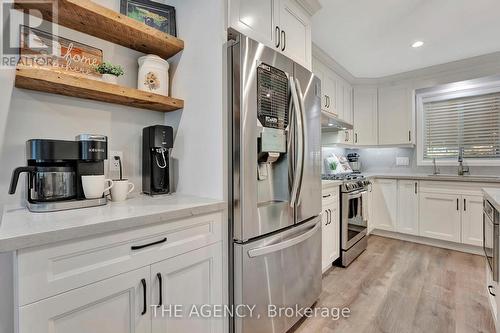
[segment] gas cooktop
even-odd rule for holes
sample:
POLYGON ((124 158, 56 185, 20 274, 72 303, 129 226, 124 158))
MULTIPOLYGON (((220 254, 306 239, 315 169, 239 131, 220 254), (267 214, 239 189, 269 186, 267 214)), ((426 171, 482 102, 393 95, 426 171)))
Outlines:
POLYGON ((362 174, 356 173, 346 173, 342 174, 323 174, 321 177, 322 180, 339 180, 343 181, 360 180, 365 178, 362 174))
POLYGON ((352 173, 348 173, 344 174, 325 174, 321 176, 322 180, 338 180, 343 182, 341 186, 341 192, 346 193, 362 190, 366 190, 371 183, 370 181, 366 179, 362 174, 352 173))

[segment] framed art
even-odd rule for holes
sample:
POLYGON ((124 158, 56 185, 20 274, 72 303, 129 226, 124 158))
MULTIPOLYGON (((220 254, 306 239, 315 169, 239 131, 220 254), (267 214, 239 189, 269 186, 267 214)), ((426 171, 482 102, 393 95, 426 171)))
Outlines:
POLYGON ((171 6, 148 0, 121 0, 121 13, 146 25, 171 35, 177 37, 175 8, 171 6))

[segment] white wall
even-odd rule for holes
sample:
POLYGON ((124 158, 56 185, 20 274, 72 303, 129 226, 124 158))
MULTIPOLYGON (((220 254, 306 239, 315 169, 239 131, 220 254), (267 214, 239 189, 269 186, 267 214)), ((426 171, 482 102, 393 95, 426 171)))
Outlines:
POLYGON ((222 199, 224 195, 223 185, 224 181, 224 143, 223 114, 225 107, 225 99, 223 91, 223 61, 225 54, 224 43, 226 39, 225 26, 225 2, 221 0, 200 1, 194 0, 170 0, 166 2, 176 7, 179 34, 185 42, 186 46, 183 52, 172 59, 171 73, 173 73, 172 94, 185 100, 185 110, 166 114, 166 123, 178 128, 176 134, 173 156, 177 161, 176 166, 178 177, 178 192, 193 194, 222 199), (190 70, 181 70, 186 67, 190 70))
MULTIPOLYGON (((25 141, 32 138, 74 139, 75 135, 82 133, 99 133, 109 136, 109 149, 124 151, 124 174, 135 183, 138 192, 141 187, 141 136, 143 127, 156 124, 166 124, 174 127, 175 136, 174 149, 178 178, 177 191, 183 193, 222 199, 224 194, 223 105, 223 43, 225 39, 225 2, 221 0, 200 1, 194 0, 174 0, 163 2, 176 6, 177 12, 178 36, 185 41, 185 50, 171 60, 171 95, 185 100, 185 109, 167 114, 151 111, 13 88, 15 72, 11 70, 0 70, 0 204, 0 214, 5 203, 20 205, 23 197, 20 189, 14 197, 6 195, 11 172, 17 166, 25 165, 25 141)), ((119 80, 120 84, 135 87, 137 78, 137 58, 143 54, 67 29, 59 27, 58 35, 103 49, 105 59, 123 66, 127 74, 119 80)), ((10 254, 2 254, 0 260, 0 333, 12 333, 12 266, 10 254)), ((119 0, 100 0, 99 3, 119 11, 119 0)), ((24 188, 21 182, 19 188, 24 188)))

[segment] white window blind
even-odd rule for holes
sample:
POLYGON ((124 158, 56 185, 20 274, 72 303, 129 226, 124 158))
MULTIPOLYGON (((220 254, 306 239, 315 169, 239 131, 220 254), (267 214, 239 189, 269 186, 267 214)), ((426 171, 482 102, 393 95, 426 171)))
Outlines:
POLYGON ((495 159, 500 157, 500 92, 444 100, 423 102, 423 111, 424 159, 432 159, 453 158, 458 156, 459 149, 464 148, 464 158, 495 159))

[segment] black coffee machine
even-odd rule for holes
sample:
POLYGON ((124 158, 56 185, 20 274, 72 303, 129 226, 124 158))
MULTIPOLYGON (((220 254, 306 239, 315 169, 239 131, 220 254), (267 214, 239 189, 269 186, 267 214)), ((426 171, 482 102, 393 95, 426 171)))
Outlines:
POLYGON ((90 175, 104 175, 104 161, 107 157, 107 136, 83 134, 76 137, 75 141, 39 139, 31 139, 26 142, 27 166, 16 168, 13 172, 10 186, 9 194, 15 194, 19 177, 21 173, 27 172, 27 206, 30 211, 37 212, 46 212, 105 205, 108 200, 104 197, 97 199, 85 199, 82 185, 81 176, 90 175))
POLYGON ((143 180, 143 192, 150 195, 165 194, 173 193, 172 167, 171 158, 171 150, 173 147, 173 128, 169 126, 156 125, 144 128, 143 131, 143 180))

